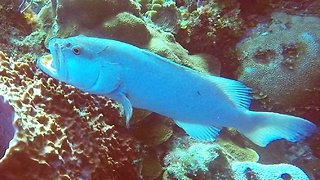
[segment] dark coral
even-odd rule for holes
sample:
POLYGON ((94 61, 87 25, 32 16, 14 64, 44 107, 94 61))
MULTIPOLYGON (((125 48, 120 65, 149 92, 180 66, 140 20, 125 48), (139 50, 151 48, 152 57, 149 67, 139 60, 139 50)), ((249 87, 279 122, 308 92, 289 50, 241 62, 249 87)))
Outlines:
POLYGON ((11 42, 14 35, 16 39, 17 38, 22 36, 22 37, 26 35, 31 33, 32 29, 31 25, 28 24, 23 15, 18 12, 18 5, 17 1, 1 0, 0 11, 0 20, 1 24, 0 29, 0 49, 6 53, 10 55, 16 55, 18 51, 22 52, 20 51, 26 52, 28 49, 28 47, 19 47, 16 51, 12 51, 7 47, 11 47, 11 49, 16 49, 15 44, 11 42))
POLYGON ((291 1, 287 1, 279 0, 281 1, 265 0, 255 0, 249 1, 243 0, 239 0, 241 10, 243 15, 247 16, 252 15, 266 15, 273 11, 283 11, 290 14, 300 14, 319 15, 320 5, 318 1, 316 0, 307 0, 299 1, 295 0, 291 1))
POLYGON ((192 53, 205 53, 212 54, 217 57, 222 63, 222 75, 227 76, 233 76, 232 73, 238 66, 238 62, 236 58, 235 47, 236 44, 243 32, 243 22, 240 16, 239 3, 233 0, 225 1, 216 0, 214 1, 208 1, 207 3, 203 3, 203 7, 199 8, 191 8, 192 4, 186 9, 180 8, 182 19, 180 22, 180 29, 176 37, 178 42, 192 53))

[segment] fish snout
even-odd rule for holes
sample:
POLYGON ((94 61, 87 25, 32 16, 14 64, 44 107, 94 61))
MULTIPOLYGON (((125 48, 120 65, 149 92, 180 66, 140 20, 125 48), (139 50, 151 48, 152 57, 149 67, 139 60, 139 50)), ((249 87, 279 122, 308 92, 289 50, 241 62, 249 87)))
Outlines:
POLYGON ((55 47, 59 47, 59 43, 58 42, 59 38, 57 37, 51 37, 48 42, 48 47, 51 51, 51 48, 55 47))
POLYGON ((49 43, 57 40, 58 39, 60 39, 56 36, 52 36, 54 37, 50 37, 48 41, 49 43))

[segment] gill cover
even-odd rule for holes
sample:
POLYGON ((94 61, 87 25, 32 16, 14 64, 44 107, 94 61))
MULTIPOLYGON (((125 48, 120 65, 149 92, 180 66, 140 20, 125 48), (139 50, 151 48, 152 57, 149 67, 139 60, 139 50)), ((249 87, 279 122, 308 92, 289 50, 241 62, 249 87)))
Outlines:
POLYGON ((120 65, 116 63, 112 63, 105 60, 105 61, 102 62, 99 71, 100 71, 96 81, 87 91, 90 92, 95 93, 93 94, 104 95, 109 94, 114 91, 120 86, 121 82, 121 75, 122 69, 120 65))
POLYGON ((121 92, 116 92, 118 89, 121 83, 121 79, 123 70, 121 65, 117 63, 109 61, 108 50, 109 52, 109 44, 108 44, 103 40, 99 38, 89 38, 83 35, 78 35, 80 36, 73 37, 71 38, 87 39, 86 44, 81 45, 89 49, 90 49, 91 55, 87 57, 87 58, 99 63, 99 68, 93 69, 91 70, 94 72, 98 73, 98 75, 95 82, 89 89, 85 90, 85 91, 100 95, 105 95, 105 96, 111 93, 116 93, 114 94, 123 93, 121 92))

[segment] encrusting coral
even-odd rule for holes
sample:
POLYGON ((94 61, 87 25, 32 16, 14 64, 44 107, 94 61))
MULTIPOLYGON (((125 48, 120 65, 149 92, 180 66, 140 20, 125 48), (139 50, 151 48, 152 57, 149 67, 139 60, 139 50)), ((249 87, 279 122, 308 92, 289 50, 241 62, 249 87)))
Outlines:
POLYGON ((9 104, 13 107, 16 114, 14 124, 16 133, 9 146, 6 150, 5 155, 0 161, 0 179, 98 179, 121 179, 125 178, 136 179, 141 178, 140 173, 140 167, 141 149, 139 143, 131 137, 126 129, 118 125, 120 120, 118 110, 114 108, 111 102, 101 97, 92 96, 81 92, 67 85, 63 85, 56 81, 43 75, 36 70, 34 62, 26 56, 18 60, 13 58, 9 58, 5 56, 1 56, 0 63, 0 93, 8 100, 9 104))

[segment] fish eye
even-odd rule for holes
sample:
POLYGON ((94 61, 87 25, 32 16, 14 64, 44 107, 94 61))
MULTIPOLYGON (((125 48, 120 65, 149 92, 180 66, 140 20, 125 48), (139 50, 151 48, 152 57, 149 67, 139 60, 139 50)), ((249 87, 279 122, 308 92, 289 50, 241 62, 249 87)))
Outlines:
POLYGON ((75 55, 79 55, 81 51, 80 48, 81 47, 76 47, 72 48, 72 50, 75 55))

